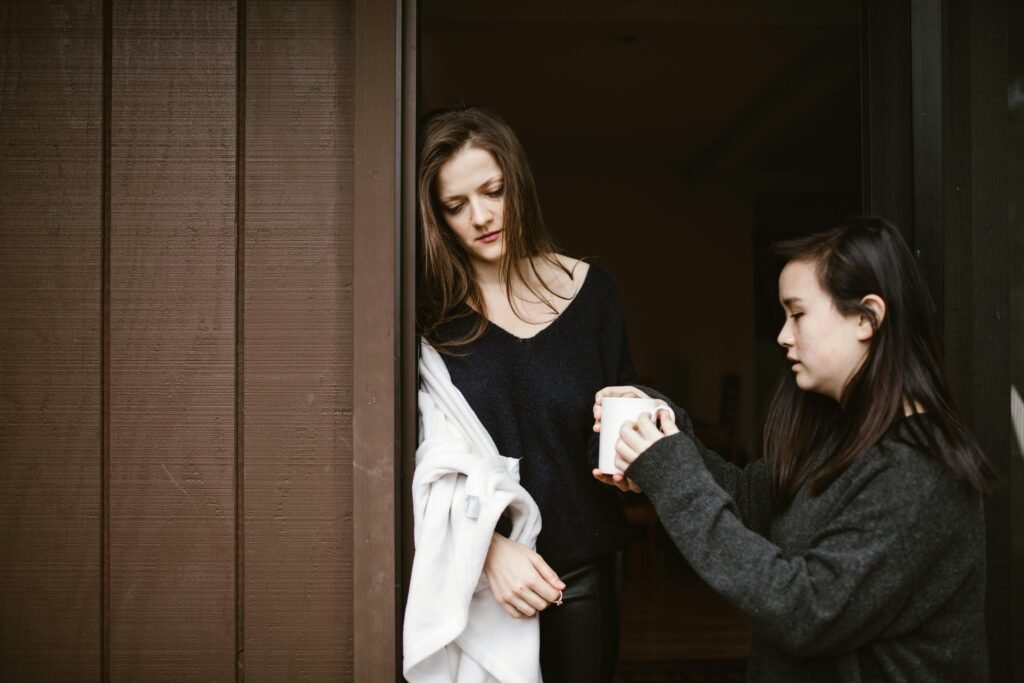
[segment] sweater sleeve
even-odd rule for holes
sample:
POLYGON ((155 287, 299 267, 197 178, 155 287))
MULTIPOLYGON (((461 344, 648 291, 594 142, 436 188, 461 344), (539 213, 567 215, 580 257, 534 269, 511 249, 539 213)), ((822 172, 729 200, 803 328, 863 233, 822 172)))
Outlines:
POLYGON ((695 434, 692 420, 686 412, 665 395, 655 389, 637 385, 637 388, 652 397, 665 401, 672 409, 676 417, 676 427, 688 436, 705 467, 720 488, 732 499, 736 506, 737 513, 745 526, 766 535, 770 516, 769 484, 768 471, 763 460, 759 459, 742 468, 726 460, 714 451, 707 449, 695 434))
POLYGON ((826 523, 816 530, 805 550, 788 555, 763 535, 743 525, 737 504, 706 467, 700 449, 691 436, 683 432, 660 440, 638 457, 626 473, 643 487, 676 545, 702 578, 740 609, 763 637, 796 656, 835 655, 850 651, 877 637, 896 616, 929 565, 956 548, 950 547, 968 514, 967 497, 952 479, 916 453, 886 454, 883 464, 853 482, 826 523))

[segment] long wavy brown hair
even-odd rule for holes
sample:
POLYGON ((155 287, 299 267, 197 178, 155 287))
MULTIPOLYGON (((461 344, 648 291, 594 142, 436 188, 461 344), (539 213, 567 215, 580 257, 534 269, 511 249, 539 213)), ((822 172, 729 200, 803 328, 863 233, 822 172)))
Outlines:
POLYGON ((765 459, 769 469, 773 505, 784 506, 806 485, 809 495, 819 495, 863 453, 874 446, 905 416, 905 405, 922 407, 924 416, 907 422, 911 442, 944 465, 955 477, 979 492, 989 491, 994 473, 962 420, 948 388, 941 351, 934 325, 934 307, 915 259, 897 229, 880 218, 853 218, 827 231, 775 245, 777 252, 787 260, 814 263, 819 284, 842 315, 866 315, 875 330, 864 362, 844 388, 839 401, 798 388, 793 373, 784 375, 769 406, 764 429, 765 459), (887 306, 881 322, 863 300, 869 293, 881 297, 887 306), (936 429, 925 429, 920 420, 929 420, 936 429))
POLYGON ((478 339, 488 326, 485 303, 467 252, 447 223, 439 198, 438 177, 441 168, 457 154, 468 147, 484 150, 491 154, 502 173, 504 188, 503 237, 505 248, 498 268, 513 311, 522 318, 513 296, 512 283, 522 283, 534 295, 554 309, 549 296, 560 297, 548 285, 536 265, 544 260, 572 276, 557 257, 558 251, 546 228, 541 212, 534 180, 522 146, 512 129, 497 115, 477 106, 433 113, 425 122, 423 131, 418 186, 420 214, 420 257, 417 296, 417 323, 420 334, 440 352, 449 353, 478 339), (440 328, 453 319, 469 313, 463 304, 478 314, 469 335, 453 339, 439 337, 440 328), (528 268, 534 278, 526 277, 528 268))

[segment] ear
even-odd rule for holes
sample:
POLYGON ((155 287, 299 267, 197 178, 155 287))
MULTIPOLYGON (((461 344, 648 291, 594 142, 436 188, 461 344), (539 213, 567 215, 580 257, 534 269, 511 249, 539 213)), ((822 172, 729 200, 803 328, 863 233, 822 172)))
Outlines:
POLYGON ((858 341, 868 341, 873 337, 875 330, 881 326, 886 314, 886 304, 882 298, 874 294, 870 294, 861 299, 861 304, 869 308, 874 314, 874 322, 867 314, 860 314, 858 322, 857 335, 858 341))

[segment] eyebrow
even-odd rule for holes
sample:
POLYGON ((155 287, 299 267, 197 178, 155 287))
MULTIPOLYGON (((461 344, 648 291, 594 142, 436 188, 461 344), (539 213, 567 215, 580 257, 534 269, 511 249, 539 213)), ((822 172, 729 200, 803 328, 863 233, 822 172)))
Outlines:
POLYGON ((782 305, 786 307, 790 307, 794 304, 802 303, 802 300, 798 297, 789 297, 781 301, 782 305))
MULTIPOLYGON (((503 175, 497 175, 481 183, 476 189, 479 190, 488 186, 496 182, 503 182, 503 175)), ((441 202, 445 203, 454 199, 458 199, 465 196, 461 194, 450 195, 441 197, 441 202)))

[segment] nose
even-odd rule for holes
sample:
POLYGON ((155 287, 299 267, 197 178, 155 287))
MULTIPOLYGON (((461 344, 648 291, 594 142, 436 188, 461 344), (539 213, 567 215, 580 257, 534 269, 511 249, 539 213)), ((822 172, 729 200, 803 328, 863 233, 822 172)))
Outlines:
POLYGON ((776 340, 779 345, 787 349, 793 346, 794 340, 790 328, 790 318, 787 317, 786 321, 780 331, 776 340))
POLYGON ((490 223, 493 217, 492 213, 484 203, 478 199, 470 200, 471 222, 476 227, 484 227, 490 223))

